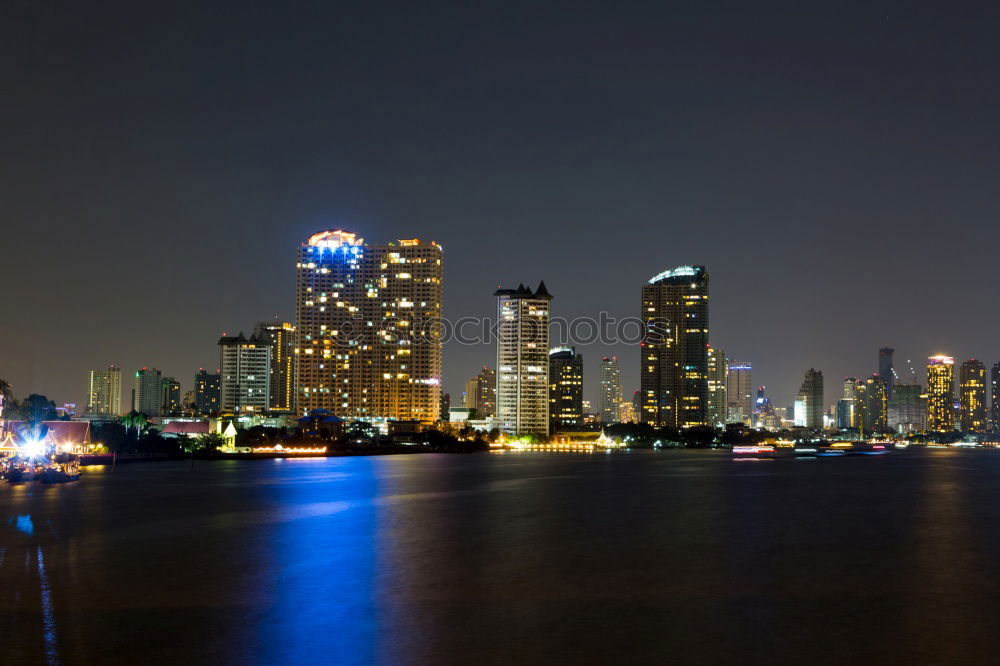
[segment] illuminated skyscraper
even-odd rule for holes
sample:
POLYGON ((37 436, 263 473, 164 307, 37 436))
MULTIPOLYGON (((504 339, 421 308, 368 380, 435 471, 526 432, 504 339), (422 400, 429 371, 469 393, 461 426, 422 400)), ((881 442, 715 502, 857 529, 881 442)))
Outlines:
POLYGON ((754 410, 754 400, 752 378, 752 364, 745 362, 727 361, 726 397, 727 403, 727 423, 742 423, 750 425, 754 410))
POLYGON ((202 414, 214 414, 219 411, 220 403, 220 395, 221 387, 220 374, 216 373, 209 373, 201 368, 194 378, 195 392, 195 405, 198 412, 202 414))
POLYGON ((294 362, 295 328, 290 322, 260 322, 256 324, 254 333, 258 339, 268 342, 271 347, 271 363, 269 371, 270 383, 270 411, 292 412, 294 408, 293 399, 295 395, 294 386, 294 362))
POLYGON ((727 381, 727 366, 724 351, 712 348, 708 348, 708 399, 707 408, 709 425, 716 426, 724 425, 727 421, 727 399, 726 395, 727 381))
POLYGON ((556 429, 579 428, 583 422, 583 357, 572 347, 556 347, 549 351, 549 412, 551 425, 556 429))
POLYGON ((642 316, 646 329, 646 336, 641 347, 641 389, 643 396, 642 422, 658 426, 688 427, 707 424, 708 392, 709 291, 709 276, 703 266, 682 266, 655 275, 642 289, 642 316))
POLYGON ((135 385, 133 392, 132 409, 149 416, 161 416, 162 392, 161 372, 157 369, 145 367, 136 372, 135 385))
POLYGON ((805 374, 804 380, 797 395, 795 420, 797 425, 809 428, 823 428, 823 410, 824 390, 822 373, 811 368, 805 374))
POLYGON ((863 432, 869 432, 882 431, 888 429, 888 401, 886 385, 880 376, 873 375, 862 382, 858 382, 856 391, 859 421, 859 426, 863 432))
POLYGON ((175 415, 179 413, 182 407, 181 400, 180 384, 174 377, 164 377, 161 381, 161 415, 175 415))
POLYGON ((837 427, 840 429, 851 429, 859 427, 859 407, 857 403, 858 393, 857 389, 858 379, 854 377, 848 377, 844 379, 842 397, 837 404, 837 427))
POLYGON ((623 399, 619 363, 616 357, 604 357, 601 362, 600 373, 601 390, 599 408, 601 422, 607 424, 618 423, 622 421, 621 406, 623 399))
POLYGON ((975 359, 969 359, 960 366, 959 386, 960 406, 960 419, 961 431, 969 433, 985 433, 988 429, 986 417, 986 387, 985 368, 983 363, 975 359))
POLYGON ((928 358, 927 371, 928 376, 927 405, 927 428, 932 431, 945 432, 954 430, 954 358, 947 356, 939 355, 928 358))
POLYGON ((753 413, 753 427, 769 430, 777 430, 781 425, 780 420, 774 407, 770 400, 765 394, 766 386, 759 386, 757 389, 753 413))
POLYGON ((409 420, 432 423, 438 419, 441 403, 441 353, 442 249, 438 244, 409 238, 384 245, 366 245, 354 233, 338 230, 316 233, 300 246, 297 265, 296 342, 295 357, 298 413, 323 408, 342 418, 372 421, 384 419, 409 420))
POLYGON ((91 370, 88 374, 88 395, 87 412, 91 414, 110 415, 117 415, 121 413, 121 369, 111 365, 107 370, 91 370))
POLYGON ((496 371, 484 366, 481 372, 467 381, 464 399, 464 407, 476 410, 479 417, 484 418, 494 416, 496 403, 496 371))
POLYGON ((502 432, 521 434, 549 434, 549 371, 548 352, 551 297, 542 281, 535 293, 521 284, 517 289, 499 289, 494 293, 498 300, 497 379, 497 418, 502 432))
POLYGON ((855 409, 855 404, 853 400, 845 399, 842 398, 837 401, 836 408, 836 425, 838 429, 844 430, 856 427, 854 424, 856 420, 855 409))
POLYGON ((995 431, 1000 430, 1000 362, 993 364, 991 375, 991 428, 995 431))
POLYGON ((894 388, 893 396, 888 400, 888 427, 898 433, 920 432, 926 430, 926 400, 923 396, 922 386, 915 384, 897 384, 894 388))
POLYGON ((887 397, 891 398, 893 394, 895 375, 893 364, 893 359, 894 349, 889 347, 879 349, 879 364, 878 375, 883 381, 885 385, 887 397))
POLYGON ((267 340, 263 340, 254 335, 247 339, 242 332, 237 336, 224 336, 219 339, 221 376, 220 389, 220 410, 226 412, 267 412, 270 404, 270 383, 271 347, 267 340))

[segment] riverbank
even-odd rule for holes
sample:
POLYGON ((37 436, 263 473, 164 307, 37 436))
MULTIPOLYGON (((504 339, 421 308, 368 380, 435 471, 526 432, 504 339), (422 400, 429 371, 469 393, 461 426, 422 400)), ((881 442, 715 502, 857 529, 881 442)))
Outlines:
POLYGON ((193 454, 142 453, 102 454, 81 455, 80 460, 81 466, 103 466, 136 462, 158 462, 196 459, 194 460, 256 460, 298 458, 316 458, 396 455, 430 453, 477 453, 477 449, 463 449, 437 448, 419 445, 391 445, 393 446, 332 448, 319 452, 284 451, 280 450, 245 453, 201 452, 193 454))

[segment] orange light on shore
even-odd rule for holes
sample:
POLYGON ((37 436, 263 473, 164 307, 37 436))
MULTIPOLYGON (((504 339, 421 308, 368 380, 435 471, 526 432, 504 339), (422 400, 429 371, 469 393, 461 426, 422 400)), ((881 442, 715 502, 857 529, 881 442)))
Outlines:
POLYGON ((279 445, 274 447, 260 447, 252 449, 252 453, 281 453, 304 454, 313 454, 326 453, 327 449, 323 447, 307 448, 309 447, 296 447, 286 448, 279 445))

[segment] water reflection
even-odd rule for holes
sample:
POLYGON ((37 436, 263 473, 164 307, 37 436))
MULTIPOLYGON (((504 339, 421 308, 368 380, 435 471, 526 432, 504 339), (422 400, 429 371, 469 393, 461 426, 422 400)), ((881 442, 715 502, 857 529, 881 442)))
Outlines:
POLYGON ((33 534, 34 528, 30 515, 25 515, 23 516, 19 515, 14 518, 14 525, 16 529, 29 535, 33 534))
POLYGON ((282 461, 296 467, 288 471, 293 481, 272 488, 284 518, 269 529, 269 575, 263 582, 270 598, 254 634, 253 660, 271 663, 371 663, 378 633, 374 578, 379 486, 370 458, 345 458, 326 461, 282 461))
POLYGON ((929 451, 879 457, 745 465, 711 452, 606 455, 412 456, 275 461, 125 465, 62 487, 0 487, 0 631, 6 640, 5 661, 10 663, 186 661, 333 663, 552 661, 739 661, 751 656, 778 664, 824 661, 942 663, 992 659, 991 627, 1000 620, 993 603, 1000 581, 991 564, 1000 558, 1000 537, 994 529, 1000 509, 1000 453, 929 451))

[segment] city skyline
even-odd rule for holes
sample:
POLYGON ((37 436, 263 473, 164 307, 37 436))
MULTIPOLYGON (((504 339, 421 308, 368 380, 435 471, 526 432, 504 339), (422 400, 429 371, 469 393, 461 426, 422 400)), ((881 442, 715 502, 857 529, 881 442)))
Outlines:
MULTIPOLYGON (((924 368, 922 359, 932 355, 922 357, 918 354, 916 359, 897 357, 897 363, 894 367, 892 360, 894 349, 883 347, 878 350, 878 358, 872 363, 873 374, 882 376, 886 368, 894 372, 895 381, 902 384, 909 384, 914 382, 926 386, 928 381, 926 372, 921 372, 924 368), (884 352, 888 352, 888 366, 884 365, 886 356, 884 352)), ((622 365, 621 375, 627 378, 629 365, 628 356, 635 356, 636 375, 638 375, 639 355, 639 346, 635 344, 620 344, 612 346, 603 345, 599 343, 589 344, 583 343, 581 349, 605 348, 626 350, 625 361, 622 365)), ((442 393, 450 393, 459 396, 459 403, 468 379, 460 380, 452 376, 446 365, 443 370, 442 393)), ((78 411, 83 412, 87 403, 88 388, 85 381, 81 393, 82 397, 76 400, 66 400, 46 394, 44 388, 39 391, 22 391, 20 395, 26 395, 30 393, 42 393, 53 399, 57 404, 69 403, 78 405, 78 411)), ((584 399, 595 404, 600 404, 601 388, 599 382, 591 381, 584 383, 584 399)), ((164 379, 174 380, 174 375, 183 379, 179 382, 183 392, 195 389, 194 382, 187 378, 189 374, 193 377, 194 373, 179 373, 172 371, 161 370, 164 379)), ((264 327, 272 325, 277 321, 279 325, 290 326, 294 331, 295 321, 280 323, 280 317, 274 316, 271 322, 255 320, 254 324, 248 327, 252 331, 262 331, 264 327)), ((484 349, 490 356, 485 362, 484 366, 489 366, 494 359, 495 353, 494 347, 489 344, 463 345, 454 341, 450 341, 451 348, 458 346, 467 346, 484 349)), ((784 397, 772 398, 775 406, 790 405, 795 401, 798 391, 793 389, 786 401, 784 397)), ((751 388, 755 391, 758 386, 767 386, 769 398, 777 392, 771 384, 757 383, 756 380, 751 388)), ((823 407, 825 411, 834 408, 835 416, 836 400, 827 400, 823 407)), ((856 362, 844 361, 842 364, 850 368, 863 367, 863 362, 856 362)), ((598 364, 592 369, 596 374, 600 374, 600 361, 591 360, 591 364, 598 364)), ((629 392, 633 390, 623 379, 622 384, 624 392, 629 392)), ((949 354, 959 363, 967 358, 959 355, 949 354)), ((447 358, 449 344, 445 343, 443 356, 447 358)), ((197 366, 198 370, 202 370, 206 367, 212 367, 212 363, 197 366)), ((797 382, 777 381, 776 385, 793 384, 797 382)), ((727 355, 725 360, 740 363, 746 362, 733 359, 727 355)), ((552 344, 560 344, 559 340, 553 338, 552 344)), ((975 360, 977 356, 969 355, 968 360, 975 360)), ((987 401, 987 409, 991 408, 992 401, 987 401)), ((863 378, 867 375, 863 372, 857 374, 863 378)), ((490 314, 486 313, 479 315, 489 318, 490 314)), ((222 338, 229 334, 225 331, 222 331, 222 338)), ((94 372, 93 368, 89 368, 86 373, 94 372)), ((717 314, 713 307, 713 319, 717 314)), ((144 370, 149 364, 137 369, 144 370)), ((448 301, 443 301, 446 310, 448 301)), ((229 330, 240 330, 238 326, 229 330)), ((216 354, 216 365, 218 365, 218 354, 216 354)), ((126 366, 126 376, 130 376, 126 366)), ((846 379, 853 375, 845 375, 846 379)), ((317 235, 311 233, 309 237, 317 235)), ((443 282, 447 286, 447 279, 443 282)))

